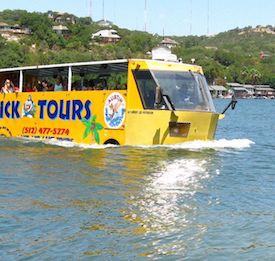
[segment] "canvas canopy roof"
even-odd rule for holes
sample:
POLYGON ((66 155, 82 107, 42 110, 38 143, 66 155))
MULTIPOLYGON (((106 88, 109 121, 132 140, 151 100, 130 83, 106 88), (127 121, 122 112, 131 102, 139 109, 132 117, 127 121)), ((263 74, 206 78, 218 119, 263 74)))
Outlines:
POLYGON ((224 86, 218 85, 214 85, 210 86, 210 90, 213 89, 211 90, 220 91, 227 91, 227 90, 224 86))
POLYGON ((68 71, 71 66, 72 74, 78 74, 82 73, 84 74, 88 73, 107 74, 113 72, 122 72, 128 69, 128 59, 120 59, 122 60, 105 61, 87 62, 73 63, 61 64, 45 65, 33 66, 13 68, 0 69, 0 73, 7 72, 18 72, 22 71, 25 73, 41 77, 44 77, 56 75, 68 75, 68 71))

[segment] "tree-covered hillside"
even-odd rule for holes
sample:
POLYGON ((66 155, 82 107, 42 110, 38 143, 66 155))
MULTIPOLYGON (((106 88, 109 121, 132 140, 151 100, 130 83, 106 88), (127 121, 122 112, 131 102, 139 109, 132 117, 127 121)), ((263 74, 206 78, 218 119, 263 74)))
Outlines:
MULTIPOLYGON (((61 23, 69 29, 69 35, 64 36, 53 31, 53 26, 59 23, 50 17, 57 13, 32 13, 22 10, 6 10, 0 13, 0 23, 29 29, 31 34, 21 35, 17 41, 10 41, 0 35, 0 68, 30 65, 46 64, 125 58, 148 58, 148 52, 161 43, 163 37, 139 31, 132 31, 115 26, 111 28, 116 30, 121 39, 117 44, 100 44, 91 39, 92 34, 103 29, 88 17, 81 18, 73 16, 73 21, 61 23)), ((179 44, 171 50, 189 64, 191 59, 195 59, 195 63, 203 66, 206 77, 210 83, 215 82, 222 85, 225 81, 255 84, 269 84, 275 88, 275 27, 269 26, 263 27, 259 26, 255 28, 239 28, 210 37, 202 36, 170 37, 179 44)))
POLYGON ((271 84, 275 87, 275 27, 259 27, 253 28, 249 27, 241 29, 236 29, 210 37, 178 37, 177 40, 181 43, 175 52, 180 56, 182 56, 188 59, 195 58, 197 63, 203 66, 210 81, 216 80, 221 82, 225 79, 230 82, 234 81, 242 83, 261 84, 271 84))

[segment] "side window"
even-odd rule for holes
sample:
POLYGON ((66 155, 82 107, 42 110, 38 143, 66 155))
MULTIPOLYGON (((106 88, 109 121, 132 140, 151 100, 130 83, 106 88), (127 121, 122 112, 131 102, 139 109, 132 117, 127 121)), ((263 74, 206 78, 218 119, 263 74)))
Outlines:
POLYGON ((146 70, 133 70, 133 72, 137 85, 139 89, 140 94, 144 105, 144 108, 149 109, 154 109, 156 84, 152 76, 150 71, 146 70))
POLYGON ((205 98, 206 104, 206 108, 211 111, 215 111, 215 107, 210 93, 208 85, 204 76, 200 75, 199 74, 198 80, 200 85, 202 89, 202 92, 205 98))

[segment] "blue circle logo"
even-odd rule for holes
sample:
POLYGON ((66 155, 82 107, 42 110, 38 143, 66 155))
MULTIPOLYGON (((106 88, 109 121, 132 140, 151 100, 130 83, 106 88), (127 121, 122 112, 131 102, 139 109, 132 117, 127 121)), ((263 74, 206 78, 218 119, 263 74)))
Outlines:
POLYGON ((121 127, 124 121, 125 117, 126 105, 124 97, 119 93, 118 92, 114 92, 108 96, 105 102, 104 111, 104 119, 106 124, 109 128, 116 129, 121 127))

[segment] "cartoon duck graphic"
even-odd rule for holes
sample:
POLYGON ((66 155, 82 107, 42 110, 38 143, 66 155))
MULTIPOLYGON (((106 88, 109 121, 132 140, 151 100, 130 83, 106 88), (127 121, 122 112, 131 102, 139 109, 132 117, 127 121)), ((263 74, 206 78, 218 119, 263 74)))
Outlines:
POLYGON ((109 110, 110 109, 109 111, 112 113, 109 113, 109 117, 112 118, 113 118, 118 111, 121 105, 121 102, 118 101, 118 102, 114 104, 115 103, 111 103, 109 106, 109 110))

